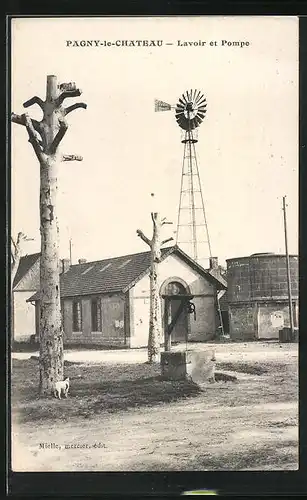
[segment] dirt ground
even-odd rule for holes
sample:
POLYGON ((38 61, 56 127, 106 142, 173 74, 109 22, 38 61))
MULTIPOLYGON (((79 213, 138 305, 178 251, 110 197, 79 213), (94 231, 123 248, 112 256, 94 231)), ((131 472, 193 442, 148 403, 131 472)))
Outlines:
MULTIPOLYGON (((147 471, 204 470, 293 470, 298 468, 298 350, 296 344, 258 343, 189 344, 189 349, 216 349, 217 370, 237 375, 237 383, 225 382, 204 385, 201 390, 195 384, 166 382, 159 379, 159 367, 146 366, 146 350, 116 351, 66 351, 66 374, 72 377, 71 393, 67 400, 39 400, 37 396, 37 360, 28 359, 36 353, 14 353, 12 374, 13 471, 147 471)), ((186 348, 177 345, 175 349, 186 348)))

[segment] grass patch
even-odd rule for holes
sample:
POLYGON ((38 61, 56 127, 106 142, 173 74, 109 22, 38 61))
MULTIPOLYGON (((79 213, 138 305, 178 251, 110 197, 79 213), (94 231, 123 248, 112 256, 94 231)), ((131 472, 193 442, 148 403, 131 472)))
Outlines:
POLYGON ((229 470, 229 471, 261 468, 268 463, 272 463, 272 469, 276 468, 277 469, 282 468, 290 462, 296 463, 298 459, 298 445, 297 441, 285 441, 280 443, 256 445, 253 449, 249 447, 248 451, 242 450, 233 450, 229 453, 222 453, 217 456, 206 454, 199 455, 195 460, 192 470, 229 470))
POLYGON ((216 364, 219 369, 221 369, 249 374, 256 375, 261 375, 265 374, 269 372, 269 367, 264 366, 263 363, 251 363, 231 362, 221 362, 216 364))
MULTIPOLYGON (((75 365, 79 365, 82 363, 80 362, 64 360, 64 367, 66 366, 75 365)), ((39 361, 39 357, 37 356, 32 355, 31 357, 30 355, 30 359, 32 360, 39 361)))
POLYGON ((27 352, 25 353, 32 352, 37 352, 39 349, 39 345, 38 343, 22 342, 15 342, 14 344, 13 342, 12 349, 11 347, 12 352, 17 352, 15 353, 22 352, 27 352))
POLYGON ((71 378, 71 389, 67 399, 58 400, 54 398, 38 399, 38 362, 34 359, 26 360, 13 360, 12 373, 12 408, 15 416, 21 422, 36 422, 42 419, 45 421, 49 419, 67 421, 74 417, 90 418, 103 412, 115 412, 135 407, 152 406, 194 396, 201 392, 199 387, 191 381, 166 381, 161 379, 160 372, 160 365, 136 364, 127 364, 89 365, 74 363, 65 363, 65 375, 71 378))

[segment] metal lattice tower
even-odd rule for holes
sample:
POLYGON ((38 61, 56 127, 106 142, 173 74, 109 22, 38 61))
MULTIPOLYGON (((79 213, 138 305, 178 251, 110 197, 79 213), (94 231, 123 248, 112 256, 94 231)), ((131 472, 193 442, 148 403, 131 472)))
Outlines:
POLYGON ((197 143, 197 131, 186 131, 182 140, 184 146, 182 172, 177 227, 176 242, 179 247, 205 268, 209 267, 209 260, 212 255, 207 222, 197 160, 195 144, 197 143))
POLYGON ((181 141, 184 145, 182 170, 176 239, 176 244, 186 253, 205 268, 209 268, 209 260, 212 255, 203 197, 200 179, 195 145, 198 141, 197 127, 201 124, 206 112, 206 100, 201 92, 193 90, 184 93, 179 100, 177 105, 173 106, 161 101, 155 101, 155 111, 162 111, 175 109, 176 120, 178 125, 183 129, 183 136, 181 141))

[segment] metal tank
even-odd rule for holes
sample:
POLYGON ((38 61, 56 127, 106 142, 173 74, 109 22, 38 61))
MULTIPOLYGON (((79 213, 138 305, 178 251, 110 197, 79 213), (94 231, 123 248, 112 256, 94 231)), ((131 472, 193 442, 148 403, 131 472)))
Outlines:
MULTIPOLYGON (((289 312, 287 279, 286 256, 272 253, 257 253, 247 257, 227 259, 227 292, 229 319, 230 335, 233 340, 249 340, 278 338, 280 329, 289 325, 289 312)), ((290 255, 290 275, 293 303, 294 321, 296 327, 298 322, 298 255, 290 255)))

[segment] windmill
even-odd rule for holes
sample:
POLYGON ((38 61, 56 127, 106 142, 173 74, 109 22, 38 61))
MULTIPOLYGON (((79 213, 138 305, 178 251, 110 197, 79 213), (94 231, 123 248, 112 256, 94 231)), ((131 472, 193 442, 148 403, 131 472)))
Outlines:
POLYGON ((195 145, 198 141, 198 131, 197 129, 205 117, 207 104, 206 99, 201 91, 191 90, 183 93, 175 106, 169 104, 163 101, 155 100, 155 112, 174 110, 177 123, 182 130, 182 136, 181 141, 184 145, 180 195, 176 239, 176 243, 189 255, 196 261, 204 267, 209 267, 209 261, 212 255, 204 204, 197 161, 195 145))

